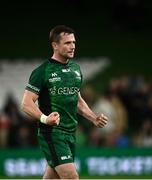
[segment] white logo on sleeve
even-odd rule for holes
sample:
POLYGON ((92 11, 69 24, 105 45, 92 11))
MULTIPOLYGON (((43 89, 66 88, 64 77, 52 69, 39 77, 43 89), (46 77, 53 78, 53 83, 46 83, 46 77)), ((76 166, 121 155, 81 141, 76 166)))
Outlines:
POLYGON ((63 156, 62 155, 61 160, 66 160, 71 158, 71 156, 69 155, 65 156, 63 156))

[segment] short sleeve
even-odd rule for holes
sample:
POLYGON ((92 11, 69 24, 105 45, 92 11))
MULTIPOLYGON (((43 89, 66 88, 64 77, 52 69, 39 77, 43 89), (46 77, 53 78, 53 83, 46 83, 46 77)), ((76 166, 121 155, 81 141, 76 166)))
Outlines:
POLYGON ((81 80, 81 84, 82 86, 83 79, 83 75, 81 70, 80 68, 81 80))
POLYGON ((37 94, 39 94, 44 85, 44 78, 45 80, 44 76, 45 76, 44 72, 44 68, 40 67, 36 69, 31 73, 27 86, 26 85, 26 90, 27 90, 31 91, 37 94))

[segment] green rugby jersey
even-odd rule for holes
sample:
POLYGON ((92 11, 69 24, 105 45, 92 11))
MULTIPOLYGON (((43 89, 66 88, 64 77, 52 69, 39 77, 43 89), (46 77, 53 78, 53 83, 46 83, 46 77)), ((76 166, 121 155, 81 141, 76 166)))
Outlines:
POLYGON ((40 122, 38 124, 40 128, 40 129, 47 130, 51 128, 55 131, 58 130, 62 130, 70 133, 75 131, 77 126, 77 112, 78 92, 80 91, 80 87, 82 82, 82 76, 79 65, 78 65, 74 62, 71 59, 67 64, 63 64, 59 62, 52 59, 46 61, 37 68, 32 72, 28 83, 26 87, 26 89, 35 93, 39 95, 38 102, 39 107, 42 112, 47 115, 48 115, 52 112, 57 111, 60 115, 60 122, 58 126, 54 126, 46 125, 40 122))

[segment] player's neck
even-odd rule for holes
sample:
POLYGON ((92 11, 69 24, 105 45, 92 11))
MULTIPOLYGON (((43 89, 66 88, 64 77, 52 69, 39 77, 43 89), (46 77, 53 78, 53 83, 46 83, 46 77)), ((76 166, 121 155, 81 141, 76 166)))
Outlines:
POLYGON ((67 64, 69 60, 70 59, 67 59, 63 57, 58 56, 54 54, 53 55, 51 58, 54 59, 54 60, 64 64, 67 64))

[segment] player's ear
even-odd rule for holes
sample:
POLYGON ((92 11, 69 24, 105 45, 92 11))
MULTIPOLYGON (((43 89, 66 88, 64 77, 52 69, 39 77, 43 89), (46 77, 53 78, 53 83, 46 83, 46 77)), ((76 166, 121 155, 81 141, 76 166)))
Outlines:
POLYGON ((57 48, 57 43, 56 42, 52 42, 52 47, 55 51, 57 48))

